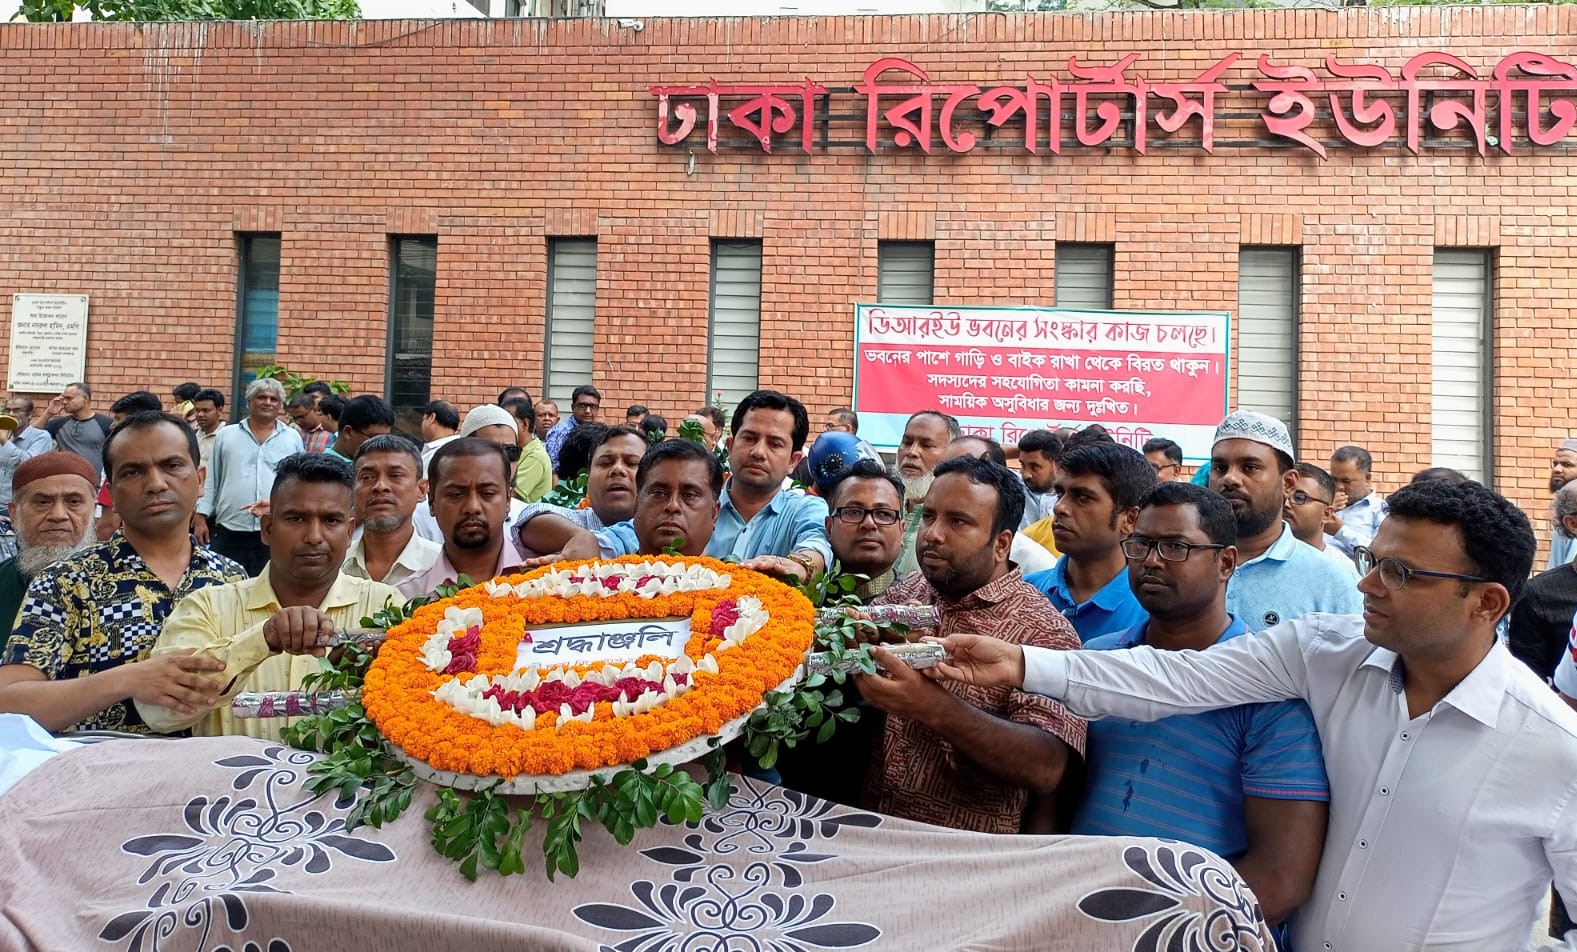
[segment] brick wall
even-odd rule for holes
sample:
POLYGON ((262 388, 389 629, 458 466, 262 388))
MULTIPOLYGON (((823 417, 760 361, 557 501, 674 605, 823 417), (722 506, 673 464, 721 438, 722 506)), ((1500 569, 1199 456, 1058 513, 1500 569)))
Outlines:
POLYGON ((1570 151, 1522 146, 1514 154, 1345 148, 1324 161, 1304 149, 1067 150, 1061 157, 1013 150, 774 153, 661 147, 654 140, 652 83, 817 81, 847 87, 880 55, 902 55, 928 68, 935 82, 1021 83, 1025 74, 1066 77, 1068 57, 1103 64, 1134 51, 1148 80, 1187 79, 1229 51, 1246 52, 1231 82, 1251 81, 1254 53, 1317 68, 1327 52, 1395 68, 1420 50, 1446 49, 1486 73, 1505 53, 1532 47, 1570 60, 1577 52, 1577 9, 1499 6, 1470 8, 770 19, 648 20, 639 33, 606 21, 0 25, 0 322, 15 291, 91 294, 89 381, 107 395, 189 379, 227 384, 233 360, 236 231, 282 232, 280 360, 373 391, 383 388, 390 234, 439 235, 434 393, 466 407, 510 382, 540 388, 547 237, 593 235, 599 239, 596 378, 611 408, 639 400, 675 421, 705 398, 709 238, 751 237, 764 241, 761 383, 794 391, 818 412, 849 399, 853 302, 874 299, 878 239, 934 240, 936 300, 960 304, 1049 304, 1055 240, 1114 242, 1116 307, 1236 310, 1237 250, 1243 243, 1302 246, 1301 451, 1313 459, 1350 440, 1374 447, 1383 490, 1429 462, 1431 252, 1441 246, 1496 248, 1495 447, 1498 486, 1542 516, 1546 458, 1568 431, 1573 219, 1570 151))

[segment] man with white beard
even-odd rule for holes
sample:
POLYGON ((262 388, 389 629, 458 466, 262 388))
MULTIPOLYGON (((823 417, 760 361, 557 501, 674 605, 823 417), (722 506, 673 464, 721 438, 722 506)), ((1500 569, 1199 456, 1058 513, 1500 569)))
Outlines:
POLYGON ((62 451, 49 451, 21 462, 12 476, 12 499, 8 511, 16 532, 19 554, 0 564, 0 649, 13 630, 28 584, 44 567, 75 552, 94 541, 95 472, 93 466, 78 454, 62 451))
POLYGON ((905 489, 904 541, 895 569, 902 576, 918 570, 915 546, 923 511, 922 503, 934 479, 933 471, 945 454, 951 441, 963 435, 956 418, 932 409, 914 413, 907 422, 900 444, 897 460, 898 475, 905 489))

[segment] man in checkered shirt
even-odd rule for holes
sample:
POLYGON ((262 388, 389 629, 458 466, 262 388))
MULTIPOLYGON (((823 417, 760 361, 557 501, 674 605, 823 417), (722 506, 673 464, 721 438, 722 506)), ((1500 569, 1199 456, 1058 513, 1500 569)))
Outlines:
POLYGON ((207 707, 223 687, 211 674, 224 668, 224 661, 187 652, 145 660, 174 605, 184 596, 203 587, 247 579, 242 566, 197 544, 189 528, 204 479, 195 435, 180 417, 154 410, 134 415, 111 432, 104 446, 105 474, 122 527, 104 542, 85 549, 40 571, 28 587, 17 626, 0 661, 0 712, 27 714, 51 731, 111 730, 144 733, 148 730, 132 701, 161 706, 189 715, 207 707))

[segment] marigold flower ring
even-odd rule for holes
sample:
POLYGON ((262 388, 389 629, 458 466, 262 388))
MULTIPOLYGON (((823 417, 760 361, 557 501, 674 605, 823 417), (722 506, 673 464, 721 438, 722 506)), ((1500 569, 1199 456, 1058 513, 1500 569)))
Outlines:
POLYGON ((484 583, 422 607, 390 632, 364 679, 362 705, 384 736, 422 777, 447 786, 474 790, 504 781, 498 792, 527 794, 579 789, 597 772, 645 758, 654 763, 685 763, 736 736, 767 691, 787 689, 800 679, 813 636, 815 611, 803 594, 767 576, 710 558, 630 556, 616 559, 562 563, 484 583))

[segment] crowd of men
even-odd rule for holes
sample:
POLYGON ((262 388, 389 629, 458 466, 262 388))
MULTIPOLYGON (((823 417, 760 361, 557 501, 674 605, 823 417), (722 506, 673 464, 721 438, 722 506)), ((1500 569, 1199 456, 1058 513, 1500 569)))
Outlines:
POLYGON ((1533 908, 1548 884, 1577 895, 1577 726, 1573 618, 1577 608, 1577 440, 1558 448, 1552 464, 1552 560, 1530 581, 1536 544, 1531 521, 1505 498, 1451 470, 1424 470, 1386 499, 1373 487, 1371 453, 1345 445, 1323 466, 1299 460, 1285 424, 1247 409, 1221 420, 1206 464, 1190 475, 1180 446, 1162 437, 1132 449, 1099 428, 1030 431, 1015 447, 965 434, 953 416, 923 409, 908 419, 892 467, 858 437, 858 417, 845 407, 826 413, 815 441, 807 407, 780 391, 757 390, 731 410, 702 406, 677 428, 638 405, 608 425, 595 386, 574 388, 568 414, 516 387, 464 413, 440 400, 423 407, 420 435, 395 433, 395 410, 378 395, 338 396, 321 384, 289 396, 275 379, 248 385, 241 419, 226 425, 221 392, 183 384, 170 413, 155 393, 129 394, 98 414, 87 386, 73 383, 39 418, 27 397, 12 397, 0 451, 17 554, 0 565, 0 711, 27 714, 50 730, 277 735, 285 721, 232 719, 227 701, 240 691, 292 690, 321 665, 329 637, 385 604, 563 559, 670 552, 726 558, 797 585, 832 571, 854 573, 859 603, 933 605, 938 625, 908 635, 939 638, 952 659, 934 671, 914 671, 877 644, 881 673, 854 678, 861 725, 756 773, 819 796, 973 832, 1167 836, 1229 858, 1296 949, 1520 949, 1533 908))

